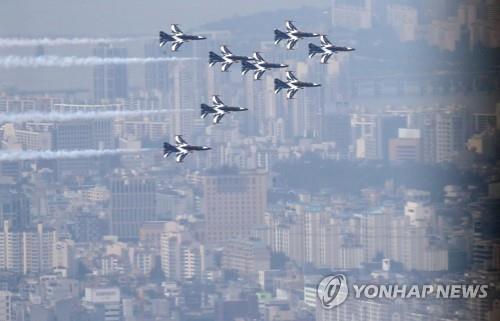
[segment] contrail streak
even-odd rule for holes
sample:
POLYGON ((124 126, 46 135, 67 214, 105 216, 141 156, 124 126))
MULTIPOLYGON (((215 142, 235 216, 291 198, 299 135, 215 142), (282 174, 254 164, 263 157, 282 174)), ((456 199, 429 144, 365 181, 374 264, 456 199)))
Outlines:
POLYGON ((150 150, 148 149, 140 149, 136 150, 128 149, 115 149, 95 150, 89 149, 91 150, 74 150, 44 151, 0 151, 0 161, 8 161, 31 160, 67 159, 86 158, 103 156, 116 155, 126 153, 137 153, 150 150))
MULTIPOLYGON (((127 117, 142 116, 158 114, 164 114, 174 112, 173 110, 122 110, 118 111, 95 111, 85 112, 81 111, 73 112, 50 112, 46 113, 38 112, 18 113, 0 114, 0 123, 20 123, 32 121, 38 122, 43 121, 58 121, 81 120, 87 120, 104 119, 118 117, 127 117)), ((182 109, 177 112, 184 112, 191 111, 194 109, 182 109)))
POLYGON ((94 45, 102 43, 112 43, 127 42, 132 40, 135 38, 64 38, 60 37, 56 38, 48 38, 0 38, 0 47, 21 47, 40 46, 38 45, 47 46, 74 45, 94 45))
POLYGON ((14 56, 0 56, 0 67, 6 68, 27 67, 58 67, 89 66, 115 64, 143 64, 155 62, 175 61, 188 60, 193 60, 194 58, 162 57, 147 57, 143 58, 139 57, 132 57, 128 58, 120 57, 100 57, 92 56, 88 57, 66 56, 39 56, 35 57, 27 56, 14 56))

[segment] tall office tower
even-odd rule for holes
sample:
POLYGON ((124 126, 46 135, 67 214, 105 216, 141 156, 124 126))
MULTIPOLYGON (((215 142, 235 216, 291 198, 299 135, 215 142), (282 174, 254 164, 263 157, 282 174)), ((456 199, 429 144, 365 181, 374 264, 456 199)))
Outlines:
MULTIPOLYGON (((287 102, 284 103, 288 109, 288 116, 287 125, 290 125, 290 132, 293 137, 318 137, 320 127, 318 123, 319 117, 323 112, 323 94, 322 87, 302 90, 296 94, 295 99, 291 100, 281 97, 281 98, 287 102)), ((304 63, 298 63, 296 67, 297 69, 296 75, 300 79, 322 83, 324 73, 315 67, 310 67, 304 63)))
POLYGON ((332 16, 332 26, 355 30, 360 29, 371 29, 373 22, 373 0, 332 0, 331 12, 332 16))
POLYGON ((56 150, 92 149, 96 147, 93 141, 93 133, 92 131, 93 127, 91 121, 83 121, 79 120, 77 121, 73 121, 57 123, 53 131, 53 148, 56 150))
POLYGON ((53 266, 54 248, 57 240, 56 231, 52 229, 45 229, 42 224, 38 224, 34 229, 25 229, 21 231, 14 231, 10 229, 9 225, 6 221, 3 226, 3 230, 0 233, 0 245, 3 250, 0 253, 0 268, 2 269, 24 274, 33 273, 37 274, 41 273, 52 272, 53 266))
MULTIPOLYGON (((113 100, 119 98, 126 98, 128 95, 128 81, 127 66, 124 64, 105 64, 94 67, 94 97, 95 101, 99 102, 103 100, 113 100)), ((127 52, 126 48, 118 48, 108 44, 99 44, 93 51, 94 56, 102 58, 127 58, 127 52)))
POLYGON ((350 116, 346 113, 336 113, 332 114, 325 114, 321 120, 321 125, 320 134, 321 139, 325 141, 334 141, 336 149, 343 154, 347 154, 348 152, 351 141, 350 116))
MULTIPOLYGON (((53 124, 37 123, 28 124, 27 127, 38 132, 44 132, 49 131, 54 127, 55 136, 53 139, 54 148, 66 149, 75 148, 96 148, 105 149, 114 147, 113 132, 113 121, 110 119, 95 119, 91 121, 77 121, 65 122, 53 124), (82 144, 83 146, 77 145, 82 144)), ((53 105, 52 112, 62 112, 66 113, 87 112, 116 111, 122 109, 122 104, 104 104, 100 105, 82 104, 68 104, 58 103, 53 105)))
MULTIPOLYGON (((52 138, 54 150, 75 150, 96 149, 113 148, 112 120, 97 120, 87 121, 79 120, 73 121, 57 123, 54 128, 52 138)), ((95 162, 84 159, 62 159, 57 161, 57 168, 59 176, 65 174, 77 175, 86 175, 88 172, 96 169, 95 162)))
POLYGON ((378 115, 377 118, 377 122, 376 126, 377 130, 376 136, 377 146, 377 154, 379 159, 387 160, 389 157, 389 141, 392 139, 398 138, 399 128, 407 128, 407 117, 404 115, 378 115))
POLYGON ((441 113, 436 114, 436 162, 445 162, 452 161, 457 155, 465 150, 466 136, 466 117, 464 112, 452 110, 454 111, 439 112, 441 113))
POLYGON ((264 79, 260 81, 255 81, 249 74, 245 80, 245 107, 254 112, 241 114, 242 124, 245 129, 245 132, 251 135, 260 135, 264 134, 264 122, 266 115, 266 110, 268 107, 266 104, 266 99, 268 88, 264 79))
POLYGON ((252 228, 258 224, 262 225, 267 202, 267 174, 263 171, 259 170, 236 173, 232 173, 222 170, 216 173, 207 174, 201 177, 203 192, 202 207, 205 218, 205 240, 208 245, 220 245, 229 240, 236 238, 244 238, 249 236, 252 228))
POLYGON ((4 177, 0 179, 0 224, 2 224, 6 221, 8 221, 13 230, 20 230, 28 227, 30 220, 30 202, 26 194, 26 192, 18 182, 16 185, 15 179, 4 177))
POLYGON ((111 234, 118 236, 120 239, 131 240, 136 240, 139 236, 139 230, 143 223, 147 221, 154 221, 156 218, 156 183, 154 178, 137 175, 133 173, 123 173, 114 175, 110 180, 111 202, 111 218, 110 222, 111 234))
POLYGON ((175 61, 168 64, 172 71, 172 90, 170 93, 172 98, 171 107, 174 111, 171 115, 173 121, 170 136, 178 135, 179 133, 185 134, 187 139, 192 133, 195 123, 200 119, 198 118, 201 92, 201 87, 198 86, 197 80, 196 67, 192 61, 175 61))
MULTIPOLYGON (((162 62, 161 61, 157 62, 149 63, 144 66, 145 72, 145 88, 149 91, 157 90, 164 94, 166 94, 170 88, 168 62, 162 62)), ((145 57, 162 57, 162 49, 158 45, 158 41, 152 41, 154 42, 147 43, 144 47, 145 57)))
POLYGON ((170 280, 175 280, 179 281, 193 279, 201 279, 203 273, 205 269, 205 253, 204 246, 197 241, 183 226, 176 222, 167 222, 164 227, 164 231, 161 236, 161 264, 165 277, 170 280))

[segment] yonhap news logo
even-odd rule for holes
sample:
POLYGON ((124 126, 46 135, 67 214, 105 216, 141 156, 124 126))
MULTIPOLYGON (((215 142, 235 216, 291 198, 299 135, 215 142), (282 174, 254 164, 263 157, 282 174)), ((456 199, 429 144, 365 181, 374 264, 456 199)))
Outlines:
POLYGON ((341 274, 336 275, 328 276, 322 279, 319 284, 317 288, 317 294, 324 308, 331 309, 343 303, 347 299, 349 290, 347 283, 347 279, 345 275, 341 274))
POLYGON ((317 296, 324 309, 331 309, 340 305, 347 300, 350 291, 353 295, 351 296, 356 299, 423 299, 427 298, 440 299, 485 299, 488 295, 488 285, 484 284, 380 284, 369 284, 353 283, 351 286, 353 291, 351 291, 346 276, 342 274, 325 276, 319 283, 317 287, 317 296))

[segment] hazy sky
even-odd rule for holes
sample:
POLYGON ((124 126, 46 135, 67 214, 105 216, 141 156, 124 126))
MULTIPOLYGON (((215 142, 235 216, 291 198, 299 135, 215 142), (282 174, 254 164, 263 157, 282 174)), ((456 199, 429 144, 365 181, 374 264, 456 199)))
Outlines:
POLYGON ((67 35, 107 36, 123 34, 145 34, 163 28, 171 23, 181 23, 187 30, 202 24, 220 19, 237 15, 246 15, 260 11, 277 10, 283 8, 295 8, 303 6, 328 6, 331 0, 272 0, 268 1, 258 0, 142 0, 0 0, 0 36, 44 36, 67 35))

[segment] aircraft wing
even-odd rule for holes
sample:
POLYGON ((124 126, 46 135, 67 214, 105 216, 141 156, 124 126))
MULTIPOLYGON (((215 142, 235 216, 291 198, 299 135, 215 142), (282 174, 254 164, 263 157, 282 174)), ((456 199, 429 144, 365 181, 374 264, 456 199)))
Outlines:
POLYGON ((291 89, 287 90, 287 91, 286 95, 288 99, 292 99, 294 96, 298 91, 298 89, 291 89))
POLYGON ((299 80, 297 78, 292 71, 287 71, 286 73, 286 77, 288 81, 295 81, 299 80))
POLYGON ((188 144, 187 143, 183 138, 182 135, 176 135, 175 138, 176 143, 180 145, 184 144, 188 144))
POLYGON ((298 30, 295 26, 292 21, 288 20, 285 22, 286 28, 289 32, 292 31, 296 31, 298 30))
POLYGON ((295 39, 289 39, 287 42, 286 46, 288 50, 292 50, 297 42, 299 40, 295 39))
POLYGON ((223 72, 227 71, 232 64, 232 62, 224 62, 221 67, 221 69, 223 72))
POLYGON ((326 35, 321 35, 320 37, 320 41, 323 46, 330 45, 332 44, 330 40, 328 39, 326 35))
POLYGON ((223 101, 222 101, 218 95, 213 95, 212 97, 212 101, 213 105, 218 106, 224 105, 223 101))
POLYGON ((326 64, 327 63, 329 59, 332 55, 331 53, 326 53, 321 56, 321 60, 320 60, 322 64, 326 64))
POLYGON ((213 119, 213 123, 216 124, 218 124, 223 117, 225 115, 222 113, 218 114, 216 114, 213 119))
POLYGON ((173 51, 177 51, 181 46, 184 43, 180 41, 181 42, 176 42, 178 41, 174 42, 173 42, 171 46, 171 50, 173 51))
POLYGON ((229 55, 233 53, 228 49, 229 48, 225 45, 221 45, 220 48, 221 52, 225 55, 229 55))
POLYGON ((255 70, 254 76, 254 80, 260 80, 262 76, 265 72, 265 70, 257 70, 256 72, 255 70))
POLYGON ((263 62, 265 61, 259 52, 254 52, 253 54, 253 58, 257 61, 259 62, 263 62))
POLYGON ((182 31, 177 24, 172 24, 171 27, 171 31, 175 34, 180 34, 184 33, 182 31))
POLYGON ((176 162, 181 163, 183 160, 188 154, 189 153, 177 153, 176 158, 176 162))

